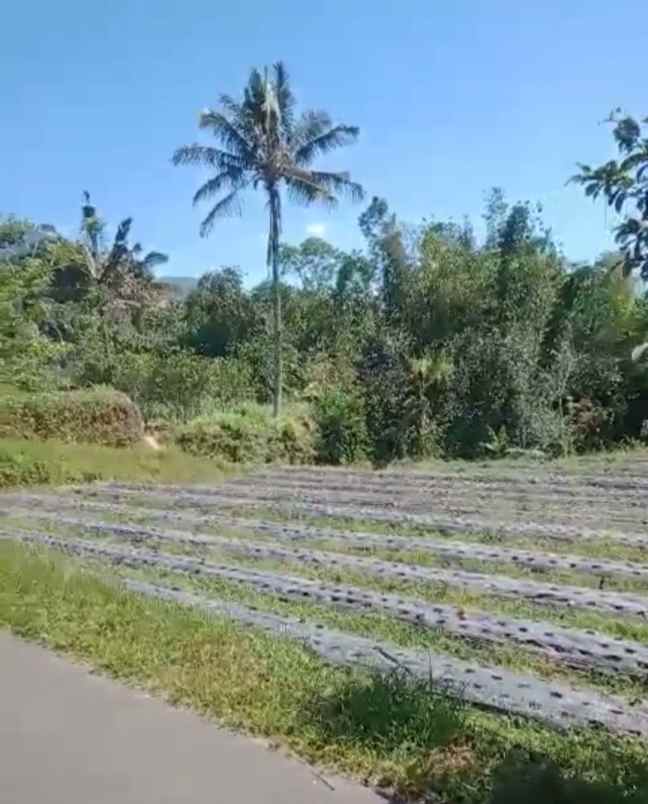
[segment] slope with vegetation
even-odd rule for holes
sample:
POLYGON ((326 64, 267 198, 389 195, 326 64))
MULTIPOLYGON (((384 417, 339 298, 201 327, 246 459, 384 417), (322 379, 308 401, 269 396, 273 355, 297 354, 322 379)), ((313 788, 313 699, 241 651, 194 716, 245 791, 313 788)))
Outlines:
POLYGON ((383 199, 375 197, 358 219, 367 248, 347 253, 317 237, 296 246, 279 243, 281 187, 303 200, 332 202, 335 190, 361 191, 345 174, 313 170, 311 159, 356 137, 355 127, 333 125, 325 113, 308 113, 297 119, 286 72, 280 65, 265 74, 254 72, 240 102, 224 96, 219 110, 206 112, 201 120, 227 148, 193 145, 177 150, 175 162, 211 164, 219 171, 199 190, 197 200, 218 195, 202 229, 208 230, 219 214, 236 210, 236 199, 246 187, 261 187, 272 198, 268 253, 274 269, 272 280, 247 289, 239 269, 230 265, 204 275, 184 298, 155 277, 152 269, 166 258, 130 242, 132 219, 123 220, 111 242, 106 241, 105 224, 85 193, 79 238, 74 240, 10 215, 0 222, 0 380, 22 393, 46 394, 110 387, 128 396, 139 409, 148 427, 198 454, 232 460, 286 460, 344 464, 366 460, 380 466, 401 458, 498 456, 522 450, 562 456, 637 441, 648 435, 647 300, 636 272, 644 267, 647 144, 640 125, 628 117, 615 121, 615 133, 623 158, 598 168, 583 167, 576 178, 591 196, 603 195, 624 217, 618 231, 619 253, 605 254, 592 265, 573 264, 556 246, 538 208, 527 202, 509 205, 497 188, 488 195, 485 212, 486 236, 478 242, 471 224, 425 220, 415 226, 402 223, 383 199), (288 400, 281 421, 272 423, 264 405, 278 406, 280 389, 288 400), (266 448, 279 442, 295 442, 288 448, 266 448))

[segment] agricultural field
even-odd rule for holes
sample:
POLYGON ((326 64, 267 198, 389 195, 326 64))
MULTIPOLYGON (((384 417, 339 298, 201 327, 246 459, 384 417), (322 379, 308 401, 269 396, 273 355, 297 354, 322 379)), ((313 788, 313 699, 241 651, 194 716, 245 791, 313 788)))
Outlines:
POLYGON ((610 734, 610 744, 639 744, 648 737, 648 456, 640 452, 612 462, 584 461, 575 466, 531 463, 435 464, 426 469, 394 469, 377 472, 307 467, 270 467, 215 485, 160 485, 112 482, 53 490, 17 491, 1 495, 0 538, 61 552, 147 598, 161 599, 301 645, 328 664, 359 667, 430 683, 448 699, 511 724, 527 723, 552 733, 610 734))

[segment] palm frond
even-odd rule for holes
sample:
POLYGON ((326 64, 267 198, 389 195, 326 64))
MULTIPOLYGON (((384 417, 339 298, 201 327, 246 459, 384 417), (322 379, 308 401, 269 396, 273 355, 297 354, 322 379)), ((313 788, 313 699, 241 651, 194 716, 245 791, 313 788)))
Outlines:
POLYGON ((92 278, 96 280, 100 279, 100 270, 95 256, 92 251, 87 245, 82 243, 81 245, 85 258, 86 262, 83 266, 92 278))
POLYGON ((217 148, 205 146, 195 143, 194 144, 177 148, 172 158, 173 165, 195 164, 214 167, 223 170, 233 167, 244 168, 243 160, 239 156, 217 148))
POLYGON ((206 237, 210 232, 215 222, 218 218, 233 215, 240 215, 242 207, 239 193, 242 188, 236 188, 217 202, 202 222, 200 228, 200 233, 201 237, 206 237))
POLYGON ((103 277, 108 277, 116 271, 128 255, 128 239, 133 219, 129 217, 121 221, 117 229, 113 243, 109 253, 106 259, 102 273, 103 277))
POLYGON ((295 161, 301 165, 309 165, 315 157, 321 154, 324 154, 336 148, 344 146, 352 143, 358 138, 359 130, 356 126, 338 125, 313 136, 305 142, 295 151, 295 161))
POLYGON ((280 188, 283 180, 289 195, 295 200, 304 203, 319 202, 335 206, 337 193, 344 193, 355 199, 363 198, 362 186, 350 180, 348 174, 313 171, 308 167, 316 156, 352 142, 358 137, 358 130, 355 126, 333 125, 328 114, 322 111, 309 111, 295 121, 295 98, 291 90, 289 75, 283 63, 279 62, 264 70, 252 69, 240 100, 228 95, 220 95, 220 105, 217 110, 207 109, 200 117, 200 127, 212 130, 225 150, 194 144, 178 149, 172 158, 175 164, 195 164, 214 168, 214 175, 200 187, 193 197, 194 204, 215 196, 220 198, 201 224, 201 236, 207 236, 219 216, 240 213, 240 191, 249 186, 266 192, 270 206, 271 228, 269 246, 274 249, 279 237, 281 208, 280 188))
POLYGON ((331 193, 348 196, 354 201, 361 201, 364 197, 364 189, 360 184, 350 180, 349 172, 342 172, 309 171, 313 181, 324 187, 331 193))
POLYGON ((230 120, 225 114, 212 110, 207 110, 201 114, 199 124, 200 128, 207 128, 211 129, 213 133, 228 149, 241 158, 249 160, 253 147, 244 134, 235 120, 230 120))
POLYGON ((283 62, 279 61, 274 66, 274 88, 281 117, 281 123, 285 133, 289 134, 293 127, 294 121, 294 110, 296 101, 291 89, 289 77, 287 70, 283 62))
POLYGON ((237 102, 228 94, 221 94, 219 97, 219 104, 226 114, 232 119, 239 119, 242 115, 242 106, 237 102))
POLYGON ((133 220, 132 217, 128 217, 120 222, 114 240, 113 249, 126 246, 132 225, 133 220))
POLYGON ((295 148, 300 148, 310 141, 320 136, 334 126, 328 113, 322 110, 310 110, 302 114, 298 122, 294 125, 292 135, 292 142, 295 148))
POLYGON ((244 99, 242 108, 245 117, 249 119, 250 124, 263 128, 265 115, 265 107, 266 97, 265 82, 263 77, 257 69, 253 69, 250 74, 248 83, 244 90, 244 99))
POLYGON ((153 251, 146 254, 142 261, 142 263, 145 269, 150 269, 156 266, 161 265, 167 263, 169 259, 168 255, 160 252, 153 251))
POLYGON ((221 172, 204 183, 195 193, 193 199, 193 204, 195 205, 219 192, 225 187, 233 188, 239 189, 242 179, 244 175, 244 171, 237 168, 232 168, 221 172))
POLYGON ((337 202, 335 195, 328 190, 328 188, 314 179, 312 172, 301 169, 293 166, 284 173, 284 177, 290 198, 294 201, 298 203, 308 204, 316 202, 322 203, 331 207, 336 206, 337 202))

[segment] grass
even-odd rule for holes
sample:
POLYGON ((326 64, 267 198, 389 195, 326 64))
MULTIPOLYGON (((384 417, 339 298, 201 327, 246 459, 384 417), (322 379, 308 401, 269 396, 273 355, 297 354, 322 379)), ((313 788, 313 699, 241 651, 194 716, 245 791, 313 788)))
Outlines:
POLYGON ((362 778, 410 797, 426 793, 441 802, 482 802, 492 783, 494 770, 511 754, 530 761, 545 756, 569 776, 576 775, 607 784, 631 784, 645 757, 645 744, 592 731, 563 734, 520 719, 493 715, 449 702, 428 682, 413 682, 397 676, 382 678, 359 671, 329 667, 300 646, 169 604, 140 598, 66 560, 9 543, 0 543, 0 625, 74 656, 115 677, 166 696, 171 702, 188 706, 227 725, 281 742, 306 759, 362 778))
POLYGON ((648 457, 648 452, 644 445, 630 444, 626 447, 616 447, 612 450, 543 460, 522 456, 514 458, 463 460, 444 461, 440 459, 425 460, 416 462, 404 461, 393 464, 390 468, 414 472, 440 470, 447 474, 455 473, 459 476, 481 476, 487 474, 495 479, 501 471, 506 478, 508 472, 515 474, 530 473, 540 477, 548 472, 567 472, 576 476, 579 474, 602 473, 612 469, 616 474, 621 470, 633 470, 637 464, 644 466, 648 457))
MULTIPOLYGON (((602 576, 605 590, 630 593, 645 592, 648 588, 648 577, 635 578, 627 576, 566 569, 541 567, 528 567, 506 559, 496 560, 444 555, 432 551, 399 549, 372 544, 365 546, 344 543, 343 539, 329 540, 322 538, 290 541, 278 539, 280 546, 290 549, 303 549, 339 555, 348 555, 431 568, 455 569, 488 574, 501 574, 513 578, 551 584, 562 584, 589 589, 599 589, 602 576)), ((238 540, 277 544, 277 539, 271 534, 254 532, 244 527, 217 526, 215 522, 205 527, 196 528, 191 521, 187 522, 172 520, 160 523, 163 528, 181 531, 188 535, 195 533, 225 537, 238 540)), ((138 523, 146 527, 156 527, 155 516, 148 518, 140 512, 133 516, 128 516, 126 511, 121 517, 98 512, 92 521, 138 523)), ((57 523, 57 513, 52 513, 48 520, 38 520, 37 524, 46 521, 49 530, 82 537, 93 532, 81 524, 57 523)), ((186 552, 190 554, 196 551, 196 546, 179 541, 175 546, 172 542, 160 540, 167 552, 186 552)), ((26 528, 34 525, 27 517, 23 520, 13 518, 16 523, 26 528)), ((208 558, 215 558, 206 545, 200 552, 208 558)), ((74 511, 68 515, 74 517, 74 511)))
MULTIPOLYGON (((283 517, 275 511, 236 508, 227 507, 227 515, 243 519, 252 516, 254 520, 274 522, 299 527, 311 527, 334 530, 340 533, 356 533, 363 532, 376 535, 397 536, 423 540, 428 538, 445 541, 450 545, 454 541, 522 549, 539 552, 579 556, 591 559, 608 559, 616 561, 628 561, 648 564, 648 548, 627 545, 615 540, 612 531, 603 531, 601 537, 577 540, 571 542, 551 539, 547 537, 511 534, 506 535, 487 533, 443 533, 405 522, 398 525, 376 521, 362 522, 333 517, 319 519, 304 517, 283 517)), ((120 515, 97 508, 96 515, 106 521, 125 520, 151 524, 165 512, 160 508, 158 500, 152 501, 144 495, 128 495, 129 507, 125 507, 120 515)), ((187 528, 209 534, 220 534, 224 530, 218 519, 211 519, 205 508, 204 520, 200 521, 199 507, 191 511, 183 511, 192 518, 167 520, 168 526, 180 530, 187 528)), ((325 540, 307 539, 304 544, 324 544, 325 540)), ((251 530, 228 528, 232 532, 236 531, 240 536, 251 530)), ((262 533, 254 533, 254 539, 262 539, 262 533)), ((86 504, 91 505, 93 500, 87 499, 86 504)), ((389 550, 390 554, 395 554, 395 550, 389 550)))
POLYGON ((233 471, 223 462, 204 459, 186 454, 177 447, 170 446, 157 451, 146 445, 127 447, 110 447, 87 444, 70 444, 54 441, 42 441, 2 438, 0 442, 0 488, 36 485, 58 485, 103 480, 130 482, 196 483, 221 481, 233 471))
POLYGON ((328 626, 333 629, 396 644, 402 647, 425 651, 430 650, 450 655, 463 660, 474 661, 483 666, 498 666, 525 673, 531 673, 544 678, 597 688, 603 692, 618 694, 632 700, 643 699, 645 692, 645 684, 622 675, 616 676, 599 672, 574 669, 512 643, 498 644, 462 638, 438 628, 426 628, 398 620, 388 614, 377 611, 360 613, 322 603, 291 599, 280 595, 263 592, 236 582, 196 575, 176 573, 151 568, 141 569, 115 569, 116 574, 176 588, 180 588, 209 597, 243 604, 258 610, 286 616, 291 616, 328 626))
MULTIPOLYGON (((405 521, 396 523, 372 519, 348 518, 342 515, 325 515, 309 516, 306 512, 294 511, 289 515, 275 508, 256 505, 249 507, 219 501, 218 508, 229 515, 243 518, 247 517, 279 523, 289 521, 291 525, 344 531, 403 536, 413 538, 430 538, 454 540, 556 553, 580 555, 592 558, 607 558, 617 560, 634 560, 648 562, 648 549, 620 544, 614 537, 614 533, 623 532, 622 528, 608 527, 598 528, 589 523, 577 523, 581 526, 597 531, 597 537, 571 541, 551 538, 538 534, 508 533, 504 535, 496 532, 438 532, 431 526, 405 521)), ((153 500, 145 495, 128 494, 129 504, 153 510, 159 507, 159 500, 153 500)), ((215 504, 207 502, 203 505, 193 505, 191 512, 208 516, 215 504)), ((523 518, 517 512, 507 512, 508 521, 523 518)), ((638 519, 632 530, 642 532, 645 525, 638 519)), ((180 512, 191 507, 182 501, 177 508, 180 512)), ((506 521, 506 517, 493 517, 495 521, 506 521)), ((552 525, 540 518, 535 520, 546 525, 552 525)))
MULTIPOLYGON (((575 607, 535 603, 531 600, 501 596, 492 591, 482 593, 442 581, 426 581, 375 576, 352 568, 318 566, 284 558, 274 559, 240 555, 214 547, 192 545, 181 542, 173 543, 165 540, 147 539, 143 549, 156 548, 170 554, 199 556, 205 560, 244 568, 263 569, 333 584, 345 584, 380 592, 387 592, 416 598, 433 603, 446 603, 458 606, 468 611, 478 611, 534 620, 583 630, 592 629, 616 638, 648 642, 648 623, 637 617, 619 617, 607 612, 599 613, 575 607)), ((28 529, 43 530, 63 538, 82 538, 116 546, 123 545, 126 540, 117 536, 101 535, 79 526, 57 524, 54 518, 45 526, 39 521, 14 516, 4 519, 5 524, 28 529)), ((242 530, 220 528, 217 532, 225 537, 240 538, 246 535, 242 530)), ((511 576, 508 565, 494 566, 501 574, 511 576)), ((583 576, 575 574, 567 579, 575 586, 583 576)), ((254 541, 271 543, 271 538, 255 535, 254 541)), ((541 580, 550 581, 545 575, 540 575, 541 580)), ((528 571, 526 577, 536 577, 528 571)))
MULTIPOLYGON (((397 620, 385 613, 375 612, 359 613, 330 606, 322 603, 290 599, 275 594, 258 591, 244 584, 206 576, 171 572, 163 568, 113 569, 113 573, 187 589, 218 598, 242 603, 261 610, 317 621, 330 627, 372 638, 394 642, 404 647, 444 652, 464 660, 472 660, 484 665, 502 666, 517 671, 534 673, 542 677, 589 685, 633 699, 642 699, 645 691, 642 683, 628 678, 589 670, 577 670, 539 655, 523 646, 512 644, 498 644, 462 638, 439 629, 425 629, 397 620)), ((366 577, 352 571, 334 571, 273 559, 257 559, 236 555, 216 549, 151 539, 141 546, 146 550, 159 550, 170 555, 184 555, 234 567, 271 570, 280 574, 308 577, 335 585, 343 582, 362 587, 379 588, 387 585, 378 579, 376 584, 368 583, 366 577)), ((87 532, 80 528, 55 525, 47 531, 62 538, 84 538, 100 544, 121 548, 128 541, 115 536, 105 536, 87 532)), ((483 596, 481 610, 492 608, 494 613, 501 614, 505 608, 511 617, 522 616, 518 601, 501 601, 498 607, 492 596, 483 596)), ((436 602, 442 598, 427 585, 424 593, 413 584, 405 590, 400 580, 391 590, 436 602)), ((553 618, 546 610, 529 606, 529 619, 543 619, 565 625, 564 619, 556 607, 553 618)), ((648 626, 639 621, 629 626, 640 641, 648 641, 648 626)), ((592 625, 592 620, 604 620, 610 627, 623 628, 613 619, 585 613, 583 627, 592 625)), ((85 564, 93 564, 98 571, 111 571, 110 565, 98 560, 85 559, 85 564)), ((464 596, 460 607, 466 610, 472 608, 464 596)), ((14 518, 11 523, 21 526, 23 522, 14 518)), ((570 617, 576 619, 578 614, 570 612, 570 617)))

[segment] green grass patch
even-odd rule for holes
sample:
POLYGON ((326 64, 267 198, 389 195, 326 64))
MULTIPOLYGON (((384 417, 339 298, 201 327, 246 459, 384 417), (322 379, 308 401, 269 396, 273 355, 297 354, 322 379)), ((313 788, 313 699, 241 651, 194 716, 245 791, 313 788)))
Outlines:
POLYGON ((599 614, 571 607, 540 605, 526 599, 498 597, 495 592, 481 594, 463 587, 455 583, 410 581, 402 578, 382 578, 349 568, 316 566, 286 559, 264 559, 234 555, 218 549, 207 549, 201 555, 214 562, 237 566, 268 570, 334 584, 346 584, 371 590, 418 598, 433 603, 446 603, 459 606, 467 611, 479 611, 547 622, 568 627, 596 630, 618 638, 648 642, 648 624, 641 618, 622 618, 609 614, 599 614))
MULTIPOLYGON (((598 613, 570 606, 537 604, 530 600, 500 596, 494 591, 480 593, 457 584, 440 581, 409 580, 405 578, 384 578, 351 568, 318 566, 285 557, 273 559, 239 555, 215 546, 198 546, 187 543, 147 538, 142 546, 146 550, 155 546, 162 551, 174 554, 198 556, 208 561, 255 569, 263 569, 333 584, 345 584, 380 592, 386 592, 413 597, 432 603, 446 603, 458 606, 468 611, 479 611, 535 620, 582 629, 592 629, 617 638, 648 642, 648 624, 640 617, 619 617, 607 612, 598 613)), ((33 526, 34 519, 13 517, 5 521, 29 529, 45 530, 62 538, 87 538, 118 546, 127 540, 118 536, 99 535, 81 526, 57 524, 54 518, 43 527, 33 526)), ((220 528, 216 532, 224 537, 238 539, 245 538, 246 534, 240 530, 220 528)), ((271 537, 261 535, 253 541, 271 542, 271 537)), ((512 575, 504 568, 500 568, 501 574, 512 575)), ((119 517, 118 521, 127 522, 131 519, 119 517)), ((577 579, 568 577, 571 582, 577 579)))
POLYGON ((561 471, 576 478, 581 474, 600 474, 639 469, 643 472, 648 461, 648 449, 644 446, 633 446, 562 458, 542 459, 524 455, 499 459, 485 459, 444 461, 440 459, 394 462, 390 468, 402 470, 413 473, 420 471, 451 471, 459 476, 472 477, 485 477, 495 479, 533 475, 535 480, 561 471))
MULTIPOLYGON (((343 515, 310 515, 306 512, 294 511, 289 513, 269 505, 244 506, 239 503, 219 501, 218 507, 232 516, 260 519, 295 526, 322 528, 355 533, 360 532, 417 538, 430 538, 462 541, 563 554, 580 555, 591 558, 607 558, 621 561, 626 560, 648 563, 648 549, 625 546, 615 540, 614 535, 623 531, 618 528, 600 528, 600 537, 579 539, 572 541, 555 539, 539 534, 527 535, 523 533, 503 534, 485 531, 442 533, 429 526, 406 520, 391 522, 370 519, 350 518, 343 515)), ((129 495, 128 504, 154 509, 160 505, 159 501, 143 495, 129 495)), ((178 510, 193 508, 191 512, 209 515, 209 503, 202 506, 179 501, 178 510)), ((521 518, 519 512, 511 512, 507 521, 512 523, 521 518)), ((638 519, 632 531, 643 532, 644 524, 638 519)), ((591 524, 579 522, 579 526, 594 529, 591 524)), ((544 522, 548 527, 552 524, 544 522)))
POLYGON ((607 784, 629 784, 645 757, 645 743, 594 732, 562 734, 520 719, 498 716, 448 702, 429 682, 413 682, 397 676, 382 678, 360 671, 330 667, 296 644, 169 604, 139 598, 63 559, 12 544, 0 544, 0 623, 19 634, 67 652, 120 679, 137 684, 234 727, 281 741, 306 759, 358 776, 410 796, 426 793, 443 802, 481 803, 491 786, 495 769, 512 753, 529 761, 545 755, 569 776, 578 775, 607 784))
MULTIPOLYGON (((320 539, 288 540, 278 539, 271 534, 251 530, 244 527, 219 526, 213 522, 206 526, 197 526, 191 521, 157 519, 138 512, 131 516, 127 508, 121 515, 97 513, 93 520, 108 523, 139 524, 143 526, 184 532, 187 536, 194 533, 254 542, 278 544, 286 549, 299 548, 333 554, 340 554, 436 569, 454 569, 480 573, 504 575, 513 578, 551 584, 562 584, 590 589, 601 589, 601 577, 606 590, 630 593, 645 592, 648 588, 648 578, 634 578, 601 573, 590 573, 576 570, 539 567, 526 567, 514 561, 481 559, 457 556, 447 556, 431 551, 398 549, 371 544, 366 545, 346 544, 340 540, 320 539)), ((51 519, 36 521, 46 522, 49 529, 81 537, 94 532, 80 524, 57 523, 57 514, 52 512, 51 519)), ((201 555, 210 556, 210 549, 208 545, 201 547, 180 541, 176 544, 160 539, 160 543, 167 552, 184 552, 190 554, 199 550, 201 555)), ((28 527, 29 519, 25 518, 28 527)))
POLYGON ((143 444, 130 447, 110 447, 88 444, 69 444, 59 442, 1 438, 0 443, 0 488, 41 485, 57 485, 102 480, 180 483, 218 482, 233 471, 225 463, 191 456, 172 446, 156 451, 143 444))
MULTIPOLYGON (((262 592, 244 584, 203 575, 174 572, 161 568, 112 568, 110 563, 86 557, 84 563, 97 569, 195 591, 214 597, 246 604, 258 609, 316 621, 338 629, 381 640, 391 641, 404 647, 448 653, 460 659, 475 661, 483 665, 497 665, 524 672, 531 672, 543 677, 585 684, 635 699, 644 697, 644 684, 624 677, 587 670, 575 670, 513 643, 500 645, 450 634, 442 629, 423 628, 396 619, 380 611, 360 613, 317 602, 286 599, 275 594, 262 592)), ((148 538, 140 546, 145 550, 196 558, 219 565, 252 569, 265 569, 283 575, 308 577, 335 585, 342 583, 368 587, 357 572, 316 568, 278 559, 260 559, 236 555, 219 548, 148 538)), ((78 538, 119 549, 128 544, 128 540, 54 522, 46 531, 60 538, 78 538)), ((428 583, 423 592, 414 584, 409 584, 413 596, 435 604, 441 595, 434 595, 428 583)), ((502 608, 509 608, 509 616, 520 617, 520 604, 502 600, 493 613, 502 614, 502 608)), ((640 622, 635 624, 637 638, 648 639, 648 627, 640 622)), ((549 613, 529 605, 529 616, 538 620, 549 613)), ((14 518, 4 521, 22 527, 28 526, 29 521, 14 518)), ((397 582, 389 591, 402 595, 405 585, 397 582)), ((481 608, 495 608, 490 597, 478 598, 487 604, 481 608)), ((562 625, 563 618, 548 615, 547 622, 557 620, 562 625)), ((378 585, 382 587, 390 585, 378 579, 378 585)), ((460 605, 466 610, 473 609, 470 605, 460 605)))
MULTIPOLYGON (((259 610, 319 623, 334 629, 378 640, 391 642, 405 648, 443 653, 484 666, 497 666, 550 679, 597 688, 603 692, 621 695, 630 700, 642 699, 646 686, 641 682, 624 677, 587 670, 575 670, 512 643, 503 645, 458 637, 438 628, 426 628, 395 619, 387 613, 376 612, 357 612, 321 603, 290 599, 270 593, 261 592, 238 582, 148 568, 115 568, 114 572, 119 575, 175 588, 180 588, 209 597, 243 604, 259 610)), ((101 562, 93 562, 97 569, 101 569, 101 562)))

